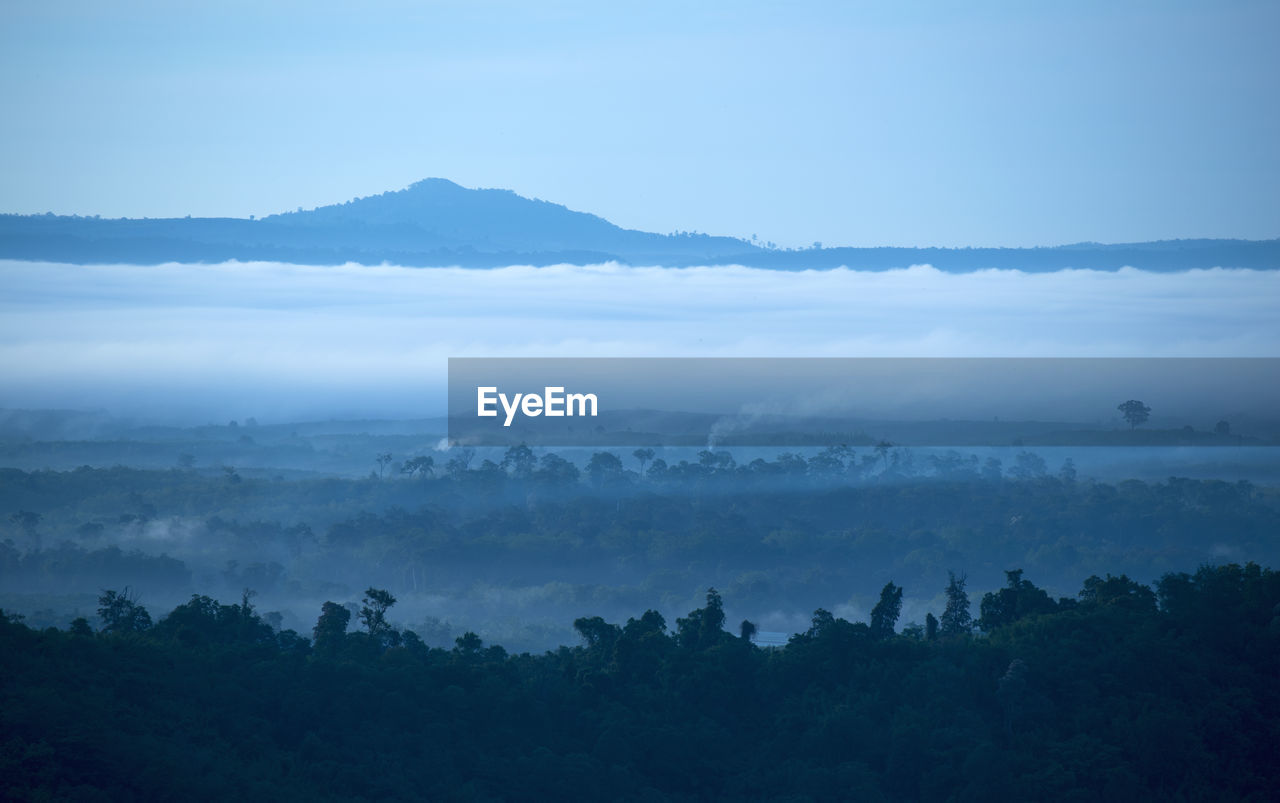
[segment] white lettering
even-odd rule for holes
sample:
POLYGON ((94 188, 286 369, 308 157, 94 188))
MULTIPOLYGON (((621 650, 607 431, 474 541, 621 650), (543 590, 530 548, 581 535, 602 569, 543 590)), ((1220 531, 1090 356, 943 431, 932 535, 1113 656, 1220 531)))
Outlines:
POLYGON ((556 405, 564 403, 564 388, 559 386, 549 386, 545 388, 545 407, 544 414, 549 417, 563 417, 566 413, 556 405))
POLYGON ((598 416, 598 400, 596 394, 566 394, 562 386, 546 386, 542 395, 535 393, 517 393, 512 396, 499 392, 496 386, 477 387, 477 416, 482 417, 497 417, 499 405, 504 413, 504 427, 510 427, 518 413, 528 417, 544 415, 551 417, 578 416, 598 416))
POLYGON ((499 399, 506 413, 505 426, 509 427, 519 406, 523 394, 517 393, 509 404, 507 394, 498 393, 499 399))
POLYGON ((568 394, 566 407, 567 409, 567 415, 588 416, 597 416, 597 398, 595 394, 568 394), (578 413, 573 412, 575 403, 578 403, 578 413), (588 400, 590 403, 590 412, 586 412, 586 407, 588 400))
POLYGON ((480 417, 496 417, 497 413, 496 409, 488 409, 489 405, 495 404, 496 400, 488 394, 496 393, 497 388, 492 386, 477 388, 477 406, 478 410, 477 415, 480 417))

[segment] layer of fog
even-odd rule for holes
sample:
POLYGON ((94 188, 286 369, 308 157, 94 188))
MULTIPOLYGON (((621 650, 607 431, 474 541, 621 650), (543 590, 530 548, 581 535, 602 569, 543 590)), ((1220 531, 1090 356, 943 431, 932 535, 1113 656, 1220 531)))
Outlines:
POLYGON ((1215 269, 1177 273, 1066 271, 1041 275, 1001 270, 951 275, 926 266, 883 272, 839 270, 791 273, 735 267, 672 269, 607 265, 483 270, 348 266, 312 267, 270 263, 140 266, 86 266, 0 261, 0 368, 6 377, 0 407, 97 409, 178 424, 254 416, 264 422, 336 417, 421 417, 443 413, 446 359, 461 356, 1034 356, 1276 356, 1280 335, 1280 272, 1215 269))

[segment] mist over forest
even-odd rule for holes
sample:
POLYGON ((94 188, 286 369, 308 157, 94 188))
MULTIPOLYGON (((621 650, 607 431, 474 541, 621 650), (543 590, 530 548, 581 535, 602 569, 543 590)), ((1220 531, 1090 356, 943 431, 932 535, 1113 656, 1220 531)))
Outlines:
POLYGON ((1273 363, 1280 271, 1247 269, 950 272, 922 265, 877 272, 564 264, 473 269, 266 263, 125 265, 1 261, 0 358, 6 370, 0 438, 0 715, 8 738, 0 770, 14 799, 148 799, 552 799, 1006 799, 1031 784, 1046 799, 1246 799, 1274 787, 1276 768, 1261 746, 1275 742, 1280 545, 1280 434, 1273 363), (665 408, 611 411, 575 437, 475 447, 456 437, 445 368, 450 357, 816 357, 870 354, 886 357, 1014 357, 999 379, 969 360, 905 361, 915 371, 814 390, 757 375, 767 398, 738 402, 723 370, 668 381, 644 375, 665 408))
POLYGON ((253 421, 193 429, 119 429, 115 437, 49 438, 96 422, 92 416, 14 415, 0 457, 16 468, 0 469, 0 504, 4 509, 0 607, 58 627, 92 612, 100 589, 129 587, 146 606, 164 609, 197 592, 230 599, 249 589, 280 626, 306 632, 314 612, 327 600, 353 605, 367 584, 389 589, 400 601, 397 623, 415 629, 430 645, 472 631, 512 649, 540 651, 576 641, 568 623, 585 612, 618 617, 640 606, 674 616, 714 585, 730 610, 783 637, 798 631, 816 606, 864 619, 886 579, 905 587, 904 615, 919 624, 938 603, 949 572, 966 573, 975 588, 996 588, 1007 569, 1033 571, 1049 591, 1066 595, 1081 576, 1110 571, 1146 580, 1228 558, 1275 563, 1279 467, 1271 445, 1241 446, 1220 432, 1227 445, 928 448, 879 443, 801 448, 450 448, 409 422, 337 422, 271 427, 253 421), (25 439, 11 438, 20 420, 28 427, 25 439))
MULTIPOLYGON (((11 797, 31 799, 50 787, 69 800, 105 789, 113 796, 223 799, 244 793, 299 800, 460 798, 661 800, 806 795, 813 799, 1003 799, 1034 783, 1046 799, 1249 798, 1273 788, 1276 766, 1266 753, 1280 708, 1271 684, 1280 646, 1280 555, 1280 471, 1271 445, 930 448, 877 444, 797 448, 468 448, 443 444, 426 421, 317 422, 263 426, 254 419, 185 429, 64 411, 9 411, 1 422, 0 461, 44 465, 0 469, 0 709, 13 752, 0 757, 11 797)), ((1231 439, 1229 421, 1207 436, 1231 439)))
POLYGON ((1280 339, 1276 270, 946 272, 924 265, 882 272, 557 265, 418 270, 401 266, 250 264, 83 265, 1 261, 0 356, 7 371, 0 420, 0 703, 12 750, 0 756, 12 798, 90 795, 305 799, 734 799, 805 794, 811 799, 993 799, 1032 783, 1048 799, 1208 798, 1237 799, 1272 787, 1276 766, 1261 754, 1280 718, 1274 691, 1280 552, 1280 434, 1272 360, 1249 359, 1243 374, 1183 357, 1269 358, 1280 339), (929 384, 860 382, 811 398, 778 392, 766 406, 725 404, 713 379, 690 378, 681 401, 711 400, 709 409, 604 417, 572 445, 469 446, 449 440, 448 357, 809 357, 869 354, 891 357, 1032 357, 999 383, 969 376, 980 392, 952 392, 959 359, 929 384), (116 750, 120 733, 147 747, 138 757, 116 750), (1086 357, 1054 378, 1054 357, 1086 357), (1153 670, 1168 684, 1136 696, 1153 670), (1216 760, 1233 748, 1239 758, 1225 776, 1216 760), (653 438, 619 448, 611 436, 653 438))

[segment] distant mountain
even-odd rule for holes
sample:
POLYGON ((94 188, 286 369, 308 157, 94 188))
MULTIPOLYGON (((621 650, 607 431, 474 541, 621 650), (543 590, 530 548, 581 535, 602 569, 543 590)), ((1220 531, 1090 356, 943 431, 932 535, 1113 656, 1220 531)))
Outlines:
POLYGON ((950 272, 1002 267, 1041 272, 1074 267, 1113 270, 1126 266, 1167 271, 1217 266, 1280 270, 1280 241, 1186 240, 1116 245, 1082 244, 1058 247, 1001 249, 851 248, 769 250, 739 239, 698 234, 663 235, 621 228, 599 217, 504 190, 464 188, 446 179, 432 178, 403 189, 310 210, 273 215, 260 220, 225 218, 107 219, 51 215, 0 215, 0 258, 85 263, 209 262, 262 260, 314 264, 399 264, 409 266, 494 267, 513 264, 595 263, 609 261, 641 265, 743 265, 785 270, 847 267, 876 270, 926 263, 950 272))
POLYGON ((273 215, 260 220, 217 218, 111 219, 41 215, 0 215, 0 258, 88 263, 105 261, 150 264, 167 261, 212 262, 231 260, 270 260, 311 264, 377 264, 385 262, 414 266, 490 267, 513 264, 593 263, 613 260, 638 264, 691 264, 759 250, 743 240, 699 234, 662 235, 620 228, 599 217, 544 201, 527 199, 507 190, 469 189, 439 178, 417 182, 408 188, 310 210, 273 215))
POLYGON ((561 205, 520 196, 509 190, 464 188, 446 179, 433 178, 415 183, 408 188, 307 211, 274 215, 263 220, 267 225, 299 229, 308 232, 308 239, 329 238, 344 245, 374 244, 380 248, 473 250, 486 253, 513 252, 596 252, 632 260, 649 258, 718 256, 756 250, 754 246, 739 239, 701 235, 662 235, 621 228, 593 214, 573 211, 561 205))

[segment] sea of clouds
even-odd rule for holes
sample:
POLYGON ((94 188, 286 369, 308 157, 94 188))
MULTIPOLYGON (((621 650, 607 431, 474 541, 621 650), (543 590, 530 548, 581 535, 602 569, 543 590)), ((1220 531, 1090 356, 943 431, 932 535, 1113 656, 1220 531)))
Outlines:
POLYGON ((952 275, 924 265, 878 273, 847 270, 784 272, 740 267, 518 266, 489 270, 245 263, 87 266, 0 260, 0 407, 96 409, 178 423, 255 416, 262 420, 355 416, 418 417, 443 414, 446 358, 468 356, 1002 357, 1280 356, 1280 272, 1216 269, 1175 273, 1068 271, 1039 274, 994 270, 952 275))

